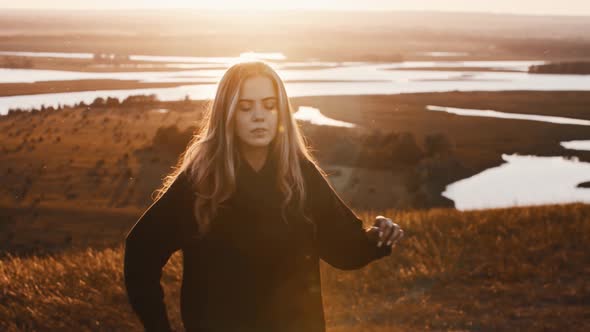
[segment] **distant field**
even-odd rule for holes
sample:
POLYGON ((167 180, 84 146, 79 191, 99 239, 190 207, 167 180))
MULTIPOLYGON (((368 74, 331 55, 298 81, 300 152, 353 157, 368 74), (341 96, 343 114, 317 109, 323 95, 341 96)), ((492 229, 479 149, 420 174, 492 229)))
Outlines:
MULTIPOLYGON (((337 270, 321 262, 322 284, 328 331, 522 331, 587 331, 590 327, 590 283, 587 277, 590 273, 590 204, 568 204, 461 212, 451 209, 436 209, 421 211, 386 210, 379 213, 393 218, 405 231, 405 236, 396 246, 391 256, 372 263, 362 270, 346 272, 337 270)), ((127 301, 122 274, 123 238, 119 238, 119 245, 101 250, 91 249, 71 251, 49 256, 4 258, 0 260, 0 288, 3 299, 0 303, 0 329, 4 331, 31 331, 35 330, 140 331, 140 326, 127 301)), ((162 280, 169 316, 173 325, 180 330, 179 292, 182 272, 181 253, 177 251, 165 267, 162 280)), ((356 211, 368 226, 377 214, 356 211)))
POLYGON ((0 15, 0 51, 101 52, 125 54, 216 56, 237 56, 243 52, 282 52, 291 62, 312 58, 339 61, 455 60, 505 60, 514 59, 531 60, 590 59, 590 40, 585 32, 590 30, 588 17, 505 15, 498 14, 388 11, 374 12, 336 12, 284 11, 265 13, 220 12, 202 10, 114 11, 31 11, 5 10, 0 15), (433 56, 431 52, 453 53, 457 56, 433 56))

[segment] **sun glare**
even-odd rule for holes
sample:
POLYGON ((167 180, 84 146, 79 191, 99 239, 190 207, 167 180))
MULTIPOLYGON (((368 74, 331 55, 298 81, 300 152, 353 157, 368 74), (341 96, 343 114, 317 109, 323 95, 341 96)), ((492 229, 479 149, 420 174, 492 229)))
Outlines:
POLYGON ((270 53, 252 52, 245 52, 240 54, 240 58, 242 59, 251 60, 255 59, 266 60, 285 60, 286 56, 281 53, 277 52, 270 53))
POLYGON ((248 1, 238 0, 231 0, 203 1, 177 0, 171 0, 164 2, 157 0, 150 0, 145 2, 146 7, 167 8, 198 8, 205 9, 228 10, 238 9, 253 10, 278 9, 284 9, 293 7, 292 3, 288 2, 261 0, 252 0, 248 1))

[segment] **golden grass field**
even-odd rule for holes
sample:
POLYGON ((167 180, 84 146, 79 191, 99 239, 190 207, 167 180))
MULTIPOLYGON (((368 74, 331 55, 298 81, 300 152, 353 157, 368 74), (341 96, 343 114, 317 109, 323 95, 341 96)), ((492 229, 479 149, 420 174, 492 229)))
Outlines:
MULTIPOLYGON (((393 217, 405 231, 405 237, 395 246, 393 254, 356 271, 339 271, 322 262, 322 283, 328 331, 589 331, 590 325, 590 204, 572 204, 522 207, 461 212, 453 209, 435 209, 420 211, 394 211, 356 212, 368 225, 377 213, 393 217)), ((59 254, 26 258, 9 256, 0 261, 0 331, 62 330, 83 331, 138 331, 142 329, 127 302, 122 275, 123 244, 112 248, 100 250, 65 251, 59 254)), ((179 295, 182 272, 181 252, 176 252, 165 267, 162 280, 171 322, 180 331, 179 295)))

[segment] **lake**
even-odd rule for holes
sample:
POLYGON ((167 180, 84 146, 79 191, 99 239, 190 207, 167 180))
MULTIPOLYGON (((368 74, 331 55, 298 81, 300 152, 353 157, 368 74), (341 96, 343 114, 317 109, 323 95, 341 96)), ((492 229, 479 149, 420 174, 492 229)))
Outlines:
MULTIPOLYGON (((162 101, 178 100, 187 96, 195 100, 214 98, 217 82, 227 67, 236 62, 259 57, 268 60, 276 69, 285 82, 289 96, 352 95, 389 94, 421 92, 525 90, 555 91, 560 90, 590 90, 590 75, 569 75, 529 74, 525 71, 531 65, 543 63, 542 61, 412 61, 393 63, 344 62, 327 62, 312 60, 305 62, 289 62, 279 53, 266 53, 260 54, 249 52, 237 57, 187 57, 130 55, 131 60, 146 61, 145 65, 156 62, 188 69, 184 70, 128 72, 81 72, 33 69, 0 69, 0 83, 29 83, 43 81, 55 81, 89 79, 135 80, 150 83, 166 83, 175 82, 182 85, 176 87, 120 90, 107 90, 0 97, 0 114, 6 114, 10 108, 39 108, 43 105, 56 107, 60 104, 72 105, 79 102, 91 103, 95 98, 111 96, 121 99, 138 94, 154 94, 162 101), (442 67, 466 68, 466 70, 441 71, 434 69, 442 67), (496 71, 474 71, 468 68, 483 68, 496 71)), ((0 55, 15 55, 89 58, 93 55, 88 53, 72 53, 0 52, 0 55)))

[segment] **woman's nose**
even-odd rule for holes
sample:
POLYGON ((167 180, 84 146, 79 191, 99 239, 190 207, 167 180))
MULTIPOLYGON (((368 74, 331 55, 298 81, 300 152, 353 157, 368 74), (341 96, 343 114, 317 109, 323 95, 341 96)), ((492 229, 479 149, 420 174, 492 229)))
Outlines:
POLYGON ((258 104, 256 104, 254 108, 253 117, 254 120, 257 121, 263 121, 265 117, 265 112, 262 105, 258 104))

